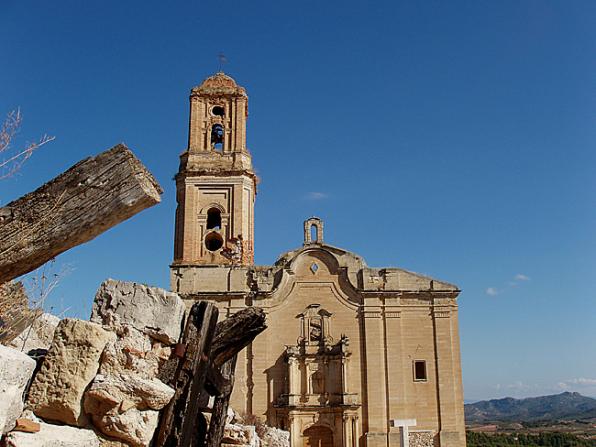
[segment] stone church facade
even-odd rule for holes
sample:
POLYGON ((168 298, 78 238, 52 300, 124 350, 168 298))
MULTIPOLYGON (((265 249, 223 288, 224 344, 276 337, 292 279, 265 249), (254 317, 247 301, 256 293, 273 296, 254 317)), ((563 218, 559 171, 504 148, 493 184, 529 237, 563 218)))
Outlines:
POLYGON ((188 149, 182 153, 179 172, 176 176, 177 201, 174 260, 171 266, 171 287, 191 304, 196 298, 216 302, 223 318, 247 306, 258 306, 266 311, 268 329, 240 354, 236 368, 236 381, 231 404, 239 413, 254 414, 271 425, 290 430, 292 447, 397 447, 410 444, 420 446, 465 447, 465 435, 457 308, 457 286, 398 268, 370 268, 360 256, 325 243, 323 221, 313 217, 304 222, 304 245, 284 254, 271 266, 253 265, 254 214, 257 180, 246 144, 248 100, 245 90, 226 74, 216 73, 191 91, 188 149))

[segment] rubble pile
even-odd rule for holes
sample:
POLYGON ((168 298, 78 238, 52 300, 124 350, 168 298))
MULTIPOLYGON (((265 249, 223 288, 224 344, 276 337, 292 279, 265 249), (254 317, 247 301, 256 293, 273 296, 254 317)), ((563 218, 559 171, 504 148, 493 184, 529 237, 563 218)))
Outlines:
POLYGON ((246 422, 243 417, 239 415, 231 409, 229 409, 223 436, 221 447, 290 447, 289 436, 289 432, 281 429, 270 427, 257 420, 254 416, 250 417, 250 421, 254 422, 256 419, 256 426, 246 422))
MULTIPOLYGON (((160 412, 174 396, 175 390, 160 380, 181 334, 185 316, 185 305, 177 294, 136 283, 107 280, 100 287, 95 297, 90 321, 68 318, 62 320, 45 313, 7 346, 0 345, 0 433, 5 447, 141 447, 150 445, 158 424, 160 412)), ((282 430, 245 425, 237 414, 230 410, 221 445, 255 447, 289 447, 289 433, 282 430)))
POLYGON ((183 323, 185 311, 184 303, 176 294, 157 288, 135 283, 107 280, 100 287, 96 295, 90 321, 67 318, 58 322, 56 317, 44 315, 14 340, 10 347, 0 346, 0 388, 4 397, 0 402, 0 425, 6 447, 133 446, 149 446, 158 423, 159 411, 168 404, 175 391, 157 378, 160 366, 171 356, 173 345, 178 341, 183 323), (42 352, 39 368, 27 352, 39 356, 42 352))

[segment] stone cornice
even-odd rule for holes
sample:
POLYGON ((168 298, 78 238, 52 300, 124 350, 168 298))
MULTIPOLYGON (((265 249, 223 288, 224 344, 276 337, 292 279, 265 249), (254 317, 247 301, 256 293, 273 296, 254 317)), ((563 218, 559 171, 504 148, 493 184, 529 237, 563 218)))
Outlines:
POLYGON ((253 181, 255 190, 254 191, 256 196, 257 193, 257 186, 259 182, 259 178, 253 171, 249 170, 227 170, 223 169, 219 170, 208 170, 204 169, 200 170, 185 170, 187 169, 180 171, 173 177, 175 181, 183 180, 188 177, 208 176, 215 177, 234 177, 244 176, 249 178, 253 181))

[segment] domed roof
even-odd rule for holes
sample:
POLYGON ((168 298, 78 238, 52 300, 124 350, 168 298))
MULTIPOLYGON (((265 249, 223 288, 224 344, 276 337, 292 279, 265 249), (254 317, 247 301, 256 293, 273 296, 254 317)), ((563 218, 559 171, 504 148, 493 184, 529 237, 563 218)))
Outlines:
POLYGON ((246 93, 243 87, 239 86, 233 78, 222 72, 217 72, 217 73, 207 78, 198 86, 192 89, 192 94, 215 95, 231 95, 246 96, 246 93))

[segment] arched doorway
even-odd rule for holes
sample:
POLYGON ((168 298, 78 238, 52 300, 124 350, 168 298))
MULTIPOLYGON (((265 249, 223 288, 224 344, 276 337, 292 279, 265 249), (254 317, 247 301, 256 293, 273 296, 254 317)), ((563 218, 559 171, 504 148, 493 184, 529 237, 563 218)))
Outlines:
POLYGON ((333 435, 332 431, 328 428, 324 426, 320 426, 316 425, 309 428, 303 432, 303 437, 304 441, 303 446, 306 447, 333 447, 333 435))

